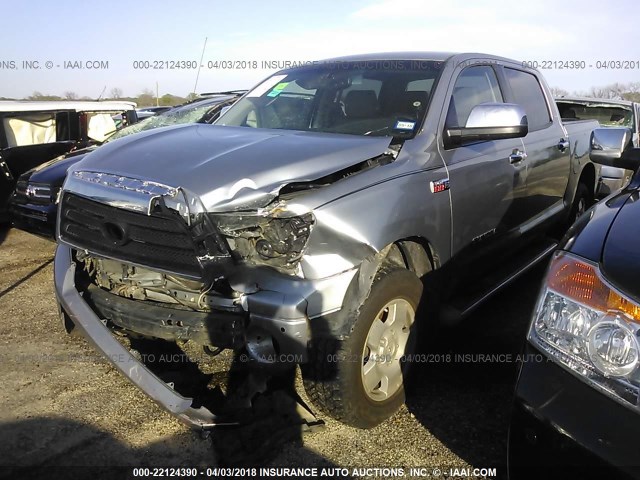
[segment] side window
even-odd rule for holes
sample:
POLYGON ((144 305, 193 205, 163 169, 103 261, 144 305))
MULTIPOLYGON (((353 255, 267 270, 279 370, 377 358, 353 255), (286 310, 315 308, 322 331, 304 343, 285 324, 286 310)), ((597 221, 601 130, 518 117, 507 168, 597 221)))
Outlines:
POLYGON ((459 127, 464 127, 471 111, 476 106, 483 103, 493 103, 497 102, 502 103, 503 99, 494 70, 489 66, 473 66, 464 69, 458 77, 454 87, 449 105, 446 121, 446 128, 459 127))
POLYGON ((25 146, 38 144, 51 143, 56 141, 56 128, 55 115, 51 113, 26 113, 8 116, 3 119, 4 128, 8 147, 25 146))
POLYGON ((542 89, 536 77, 529 73, 509 68, 504 68, 505 75, 513 94, 515 103, 519 104, 526 111, 529 127, 529 131, 533 131, 541 129, 550 124, 551 118, 542 89))
POLYGON ((101 113, 91 112, 86 115, 88 120, 87 127, 87 136, 91 139, 102 143, 108 136, 116 131, 117 127, 111 113, 101 113))

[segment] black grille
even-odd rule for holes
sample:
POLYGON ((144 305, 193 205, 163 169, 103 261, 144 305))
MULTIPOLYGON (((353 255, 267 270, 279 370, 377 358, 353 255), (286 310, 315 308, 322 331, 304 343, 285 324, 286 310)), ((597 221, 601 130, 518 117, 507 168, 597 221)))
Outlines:
POLYGON ((194 242, 182 218, 177 213, 175 218, 167 218, 134 212, 113 207, 65 192, 60 205, 60 235, 62 240, 93 253, 154 268, 195 276, 201 276, 201 269, 196 256, 194 242))

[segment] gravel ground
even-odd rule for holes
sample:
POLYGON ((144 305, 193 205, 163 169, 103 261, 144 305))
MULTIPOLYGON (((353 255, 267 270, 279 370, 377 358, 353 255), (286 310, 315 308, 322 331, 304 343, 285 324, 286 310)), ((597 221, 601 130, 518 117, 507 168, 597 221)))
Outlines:
MULTIPOLYGON (((213 449, 211 438, 203 439, 163 411, 96 354, 84 340, 64 335, 58 320, 52 282, 54 244, 14 229, 0 231, 0 377, 2 381, 0 419, 0 478, 26 477, 46 472, 49 478, 59 471, 62 478, 111 478, 116 470, 86 468, 125 466, 215 466, 240 438, 255 442, 256 449, 267 440, 276 440, 269 450, 270 456, 261 466, 349 468, 347 477, 372 477, 377 472, 353 472, 353 468, 402 467, 407 479, 412 467, 439 468, 451 478, 471 478, 464 472, 449 470, 475 467, 496 467, 499 479, 505 476, 506 444, 511 397, 517 373, 515 357, 519 353, 544 269, 537 268, 491 300, 460 326, 443 333, 436 352, 416 369, 416 383, 407 404, 390 420, 368 432, 347 427, 324 417, 325 428, 301 434, 298 428, 281 429, 279 424, 262 426, 271 433, 231 430, 213 434, 218 440, 213 449), (504 362, 488 361, 487 355, 504 354, 504 362), (40 468, 36 470, 11 470, 16 466, 40 468)), ((222 355, 212 369, 222 372, 229 367, 229 355, 222 355)), ((123 475, 132 469, 118 471, 123 475)))

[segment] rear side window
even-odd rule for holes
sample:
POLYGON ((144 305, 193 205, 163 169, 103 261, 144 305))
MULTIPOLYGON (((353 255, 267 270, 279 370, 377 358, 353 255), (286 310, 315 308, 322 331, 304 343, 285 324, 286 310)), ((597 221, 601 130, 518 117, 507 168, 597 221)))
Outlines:
POLYGON ((8 147, 26 146, 38 144, 51 143, 56 141, 56 128, 55 115, 52 113, 25 113, 5 117, 3 121, 7 144, 8 147))
POLYGON ((541 129, 550 124, 551 118, 542 89, 536 77, 529 73, 509 68, 504 68, 505 75, 513 94, 515 103, 519 104, 525 111, 528 119, 529 131, 533 131, 541 129))
POLYGON ((476 106, 485 103, 502 103, 503 99, 494 70, 489 66, 474 66, 464 69, 458 77, 455 84, 452 94, 447 115, 446 124, 446 128, 459 127, 464 127, 471 111, 476 106))

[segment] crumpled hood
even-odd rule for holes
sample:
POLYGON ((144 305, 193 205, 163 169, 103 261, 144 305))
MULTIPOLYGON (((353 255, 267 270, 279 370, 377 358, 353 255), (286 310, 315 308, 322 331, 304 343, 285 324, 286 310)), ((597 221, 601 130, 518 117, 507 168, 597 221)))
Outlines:
POLYGON ((351 135, 221 126, 201 124, 191 124, 157 129, 110 142, 85 157, 73 170, 100 172, 153 181, 173 187, 181 187, 199 197, 208 211, 220 211, 264 206, 273 200, 282 186, 292 182, 311 181, 384 153, 390 142, 390 137, 368 137, 351 135))

